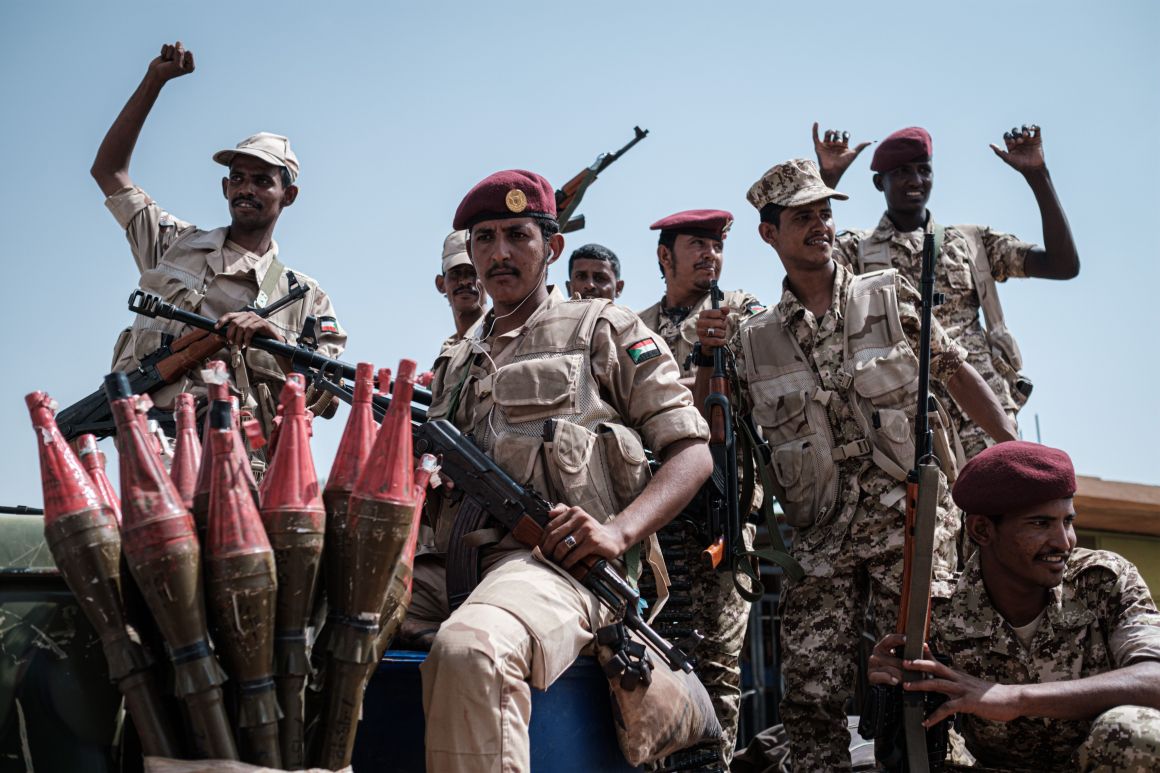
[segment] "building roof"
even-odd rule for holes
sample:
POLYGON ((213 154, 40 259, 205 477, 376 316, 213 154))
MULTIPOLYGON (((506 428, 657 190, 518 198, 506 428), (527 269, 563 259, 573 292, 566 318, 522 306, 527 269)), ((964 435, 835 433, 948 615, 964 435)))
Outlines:
POLYGON ((1074 499, 1078 519, 1077 524, 1080 528, 1119 533, 1160 537, 1160 486, 1112 481, 1106 481, 1097 477, 1077 475, 1077 492, 1074 499))

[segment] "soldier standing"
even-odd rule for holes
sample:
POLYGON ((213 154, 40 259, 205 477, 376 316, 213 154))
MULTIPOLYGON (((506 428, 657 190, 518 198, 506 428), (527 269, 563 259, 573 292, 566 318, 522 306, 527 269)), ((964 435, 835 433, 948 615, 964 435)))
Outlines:
MULTIPOLYGON (((931 649, 951 659, 951 668, 931 659, 906 664, 932 678, 907 685, 907 689, 940 692, 950 699, 929 715, 929 725, 958 713, 967 750, 980 765, 1010 769, 1106 771, 1154 770, 1160 757, 1160 614, 1135 566, 1116 553, 1077 548, 1073 498, 1077 486, 1070 457, 1061 450, 1026 442, 1004 443, 981 452, 963 468, 953 490, 955 503, 967 514, 966 531, 978 547, 948 600, 938 600, 931 619, 931 649)), ((906 641, 902 634, 892 634, 879 641, 870 660, 870 682, 895 686, 901 682, 902 661, 891 654, 906 641)))
POLYGON ((444 239, 440 273, 435 278, 435 285, 438 291, 446 297, 452 311, 456 331, 441 344, 441 352, 464 337, 481 319, 486 309, 486 293, 466 250, 466 231, 456 230, 444 239))
MULTIPOLYGON (((742 396, 771 451, 772 485, 789 524, 797 529, 794 553, 806 575, 800 581, 788 581, 781 597, 782 632, 781 653, 786 692, 780 707, 796 771, 849 770, 846 703, 851 691, 859 643, 868 605, 872 605, 877 628, 884 629, 896 621, 903 559, 904 479, 913 459, 920 323, 917 292, 893 269, 859 277, 833 260, 834 226, 830 200, 848 198, 823 184, 814 162, 798 159, 774 166, 751 187, 746 198, 760 211, 760 236, 776 250, 787 273, 778 305, 742 321, 738 330, 727 333, 727 309, 702 311, 696 327, 703 351, 727 344, 735 360, 742 396)), ((965 361, 965 353, 935 323, 932 331, 930 372, 996 440, 1013 440, 1013 427, 984 381, 965 361)), ((955 561, 954 539, 958 524, 944 491, 937 529, 934 593, 946 595, 955 561)), ((696 376, 696 396, 704 401, 712 368, 701 364, 696 376)))
MULTIPOLYGON (((710 695, 723 730, 721 749, 724 765, 731 759, 737 738, 741 698, 740 654, 744 644, 750 605, 736 590, 732 572, 714 570, 700 558, 706 545, 707 516, 696 499, 682 518, 667 526, 663 540, 674 575, 688 574, 691 621, 687 624, 705 637, 696 650, 697 673, 710 695)), ((666 289, 659 302, 637 314, 667 342, 682 369, 682 382, 691 388, 695 371, 696 323, 701 312, 711 308, 710 282, 719 280, 723 266, 724 241, 733 222, 733 214, 722 210, 687 210, 665 217, 649 226, 659 233, 657 256, 666 289)), ((765 310, 756 297, 742 290, 724 292, 723 306, 730 308, 727 325, 734 329, 740 319, 765 310)), ((747 546, 752 546, 755 527, 745 523, 743 537, 747 546)), ((675 613, 681 602, 675 593, 668 613, 675 613)), ((702 359, 712 365, 711 356, 702 359)), ((659 621, 666 617, 663 609, 659 621)))
MULTIPOLYGON (((255 334, 283 341, 299 334, 308 314, 317 318, 316 335, 319 353, 337 358, 347 342, 328 296, 310 276, 290 271, 281 263, 273 232, 282 211, 296 201, 299 163, 286 137, 263 132, 243 140, 236 148, 215 152, 213 160, 229 168, 228 176, 222 179, 222 193, 229 204, 231 224, 208 232, 172 216, 153 201, 128 175, 131 156, 144 123, 166 82, 194 71, 194 56, 179 43, 163 46, 161 54, 150 63, 146 75, 108 131, 90 171, 106 197, 106 206, 124 229, 140 273, 140 288, 180 307, 218 320, 218 326, 230 325, 224 334, 232 349, 228 358, 245 404, 256 409, 268 435, 284 375, 283 365, 268 353, 246 347, 255 334), (250 304, 260 307, 288 293, 292 279, 309 287, 304 299, 265 318, 241 309, 250 304)), ((144 357, 187 330, 181 323, 139 315, 117 341, 112 370, 131 370, 144 357)), ((170 409, 177 393, 200 387, 198 376, 191 372, 186 379, 158 390, 151 396, 160 409, 170 409)), ((328 393, 310 394, 316 416, 332 404, 328 393)))
MULTIPOLYGON (((446 418, 473 437, 474 441, 519 483, 529 485, 557 504, 540 551, 569 567, 589 555, 616 560, 676 515, 709 475, 708 432, 664 344, 630 312, 603 299, 569 300, 545 282, 549 266, 563 251, 552 186, 541 176, 518 169, 490 175, 465 195, 452 225, 468 231, 467 249, 493 303, 476 336, 451 346, 436 362, 429 418, 446 418), (650 480, 645 445, 665 460, 650 480)), ((440 627, 422 671, 428 770, 438 771, 528 770, 530 688, 547 689, 591 640, 604 615, 595 596, 563 571, 536 558, 508 533, 475 533, 481 546, 481 582, 440 627)), ((421 586, 442 576, 438 570, 417 574, 410 617, 439 624, 441 593, 421 586)), ((438 550, 446 552, 457 505, 453 493, 437 489, 429 500, 438 550)))
MULTIPOLYGON (((1046 166, 1039 126, 1022 126, 1004 134, 1005 149, 990 145, 995 154, 1024 177, 1038 202, 1043 225, 1044 247, 1039 247, 984 226, 937 226, 927 208, 933 184, 932 140, 925 128, 909 127, 891 134, 876 148, 871 164, 873 186, 884 194, 887 209, 874 231, 844 231, 835 242, 835 259, 859 273, 894 266, 915 286, 920 280, 923 231, 929 224, 943 233, 936 258, 936 290, 946 297, 933 311, 947 333, 967 351, 968 362, 983 376, 1012 420, 1031 394, 1031 381, 1021 374, 1022 361, 1017 344, 1006 326, 995 283, 1014 277, 1037 277, 1067 280, 1079 274, 1079 260, 1075 243, 1046 166)), ((868 142, 850 149, 847 132, 829 131, 820 139, 816 122, 812 133, 823 182, 832 188, 868 142)), ((960 406, 940 391, 935 393, 948 409, 960 444, 957 462, 959 466, 987 446, 985 431, 965 418, 960 406)))
POLYGON ((583 298, 604 298, 613 301, 623 292, 624 282, 621 278, 621 265, 619 259, 613 251, 602 245, 594 243, 583 245, 572 252, 569 258, 568 271, 569 278, 565 285, 568 297, 578 294, 583 298))

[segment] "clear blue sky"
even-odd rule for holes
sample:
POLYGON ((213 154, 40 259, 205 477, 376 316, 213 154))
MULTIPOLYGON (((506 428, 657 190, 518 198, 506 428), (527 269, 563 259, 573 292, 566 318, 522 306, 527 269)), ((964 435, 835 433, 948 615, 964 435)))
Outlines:
MULTIPOLYGON (((591 2, 529 6, 525 3, 227 3, 11 2, 0 5, 0 212, 3 219, 3 277, 9 299, 6 374, 0 384, 2 504, 41 503, 36 452, 22 396, 42 388, 66 405, 95 389, 106 371, 114 337, 130 321, 124 303, 137 278, 127 244, 87 172, 99 141, 163 42, 180 39, 196 54, 197 72, 168 85, 143 133, 131 170, 133 179, 174 214, 206 227, 223 225, 227 215, 211 154, 261 129, 289 135, 302 162, 301 196, 278 225, 283 261, 321 280, 352 337, 345 358, 394 366, 402 356, 429 363, 452 326, 448 308, 432 287, 443 238, 460 197, 485 174, 511 166, 534 169, 560 185, 600 152, 620 147, 637 123, 653 133, 603 176, 580 207, 590 223, 567 247, 598 240, 625 261, 625 303, 639 310, 661 295, 651 221, 684 208, 729 208, 738 218, 726 245, 725 283, 776 301, 783 273, 775 254, 757 238, 756 213, 744 200, 745 190, 770 164, 812 154, 810 123, 849 129, 854 139, 879 139, 900 126, 923 124, 935 137, 934 213, 940 221, 984 223, 1040 242, 1039 214, 1025 182, 986 147, 1013 124, 1040 123, 1050 169, 1081 249, 1082 273, 1074 282, 1011 281, 1000 292, 1037 390, 1021 416, 1030 439, 1039 415, 1043 441, 1069 450, 1081 473, 1160 485, 1157 321, 1160 292, 1156 253, 1157 40, 1160 4, 1144 1, 1105 3, 797 3, 591 2)), ((839 227, 873 227, 882 212, 883 198, 871 186, 867 152, 840 186, 853 198, 835 208, 839 227)), ((347 412, 317 429, 315 451, 321 474, 327 471, 347 412)), ((551 277, 563 283, 563 261, 551 277)))

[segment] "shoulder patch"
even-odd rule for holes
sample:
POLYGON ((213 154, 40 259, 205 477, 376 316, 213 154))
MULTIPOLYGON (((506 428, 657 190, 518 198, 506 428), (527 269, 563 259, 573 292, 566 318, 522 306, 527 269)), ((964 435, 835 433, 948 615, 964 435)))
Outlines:
POLYGON ((653 338, 649 337, 640 340, 626 347, 626 351, 635 364, 640 364, 660 355, 660 350, 653 338))
POLYGON ((745 311, 750 315, 755 315, 765 311, 768 308, 759 301, 752 301, 746 306, 745 311))
POLYGON ((331 316, 323 316, 318 318, 319 324, 319 332, 325 334, 339 334, 339 327, 336 318, 331 316))

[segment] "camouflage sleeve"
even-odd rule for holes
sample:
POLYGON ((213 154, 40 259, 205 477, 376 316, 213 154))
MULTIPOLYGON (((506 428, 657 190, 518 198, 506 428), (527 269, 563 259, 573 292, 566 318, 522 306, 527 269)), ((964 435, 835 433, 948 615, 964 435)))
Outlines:
POLYGON ((1025 260, 1028 253, 1035 245, 1022 241, 1012 235, 992 230, 988 227, 979 227, 979 234, 991 268, 992 277, 1000 283, 1012 277, 1017 278, 1026 277, 1025 260))
POLYGON ((836 235, 833 250, 833 259, 838 263, 854 271, 856 270, 856 261, 861 235, 855 231, 843 231, 836 235))
MULTIPOLYGON (((967 354, 965 349, 949 337, 937 319, 932 316, 930 377, 941 384, 946 384, 966 361, 967 354)), ((898 273, 896 279, 899 315, 904 333, 916 354, 920 351, 921 319, 918 309, 921 305, 921 296, 904 276, 898 273)))
POLYGON ((1135 566, 1131 562, 1121 559, 1124 567, 1117 574, 1110 588, 1103 584, 1102 592, 1106 594, 1105 606, 1108 617, 1108 642, 1109 654, 1115 667, 1120 668, 1142 661, 1160 661, 1160 615, 1148 589, 1135 566))
POLYGON ((672 443, 687 439, 708 439, 708 427, 694 406, 690 391, 679 383, 680 371, 665 342, 629 310, 609 304, 594 329, 591 355, 594 374, 608 400, 617 410, 625 424, 639 432, 646 447, 659 454, 672 443))
POLYGON ((163 254, 179 235, 194 227, 162 210, 140 187, 128 186, 107 197, 105 204, 120 226, 124 229, 138 268, 142 272, 155 268, 163 254))

